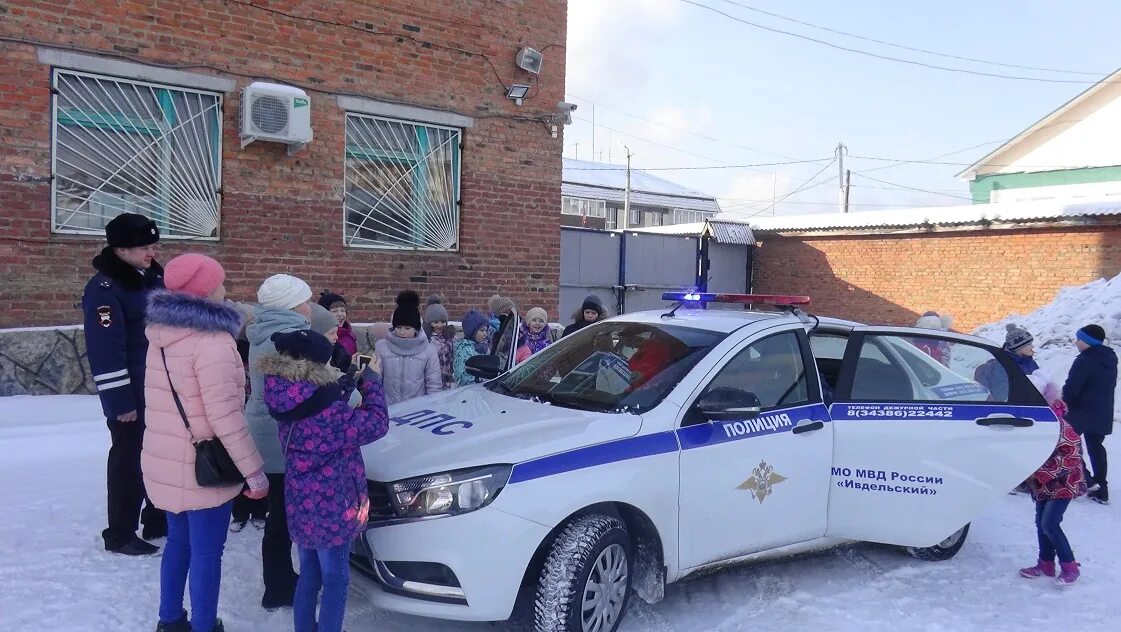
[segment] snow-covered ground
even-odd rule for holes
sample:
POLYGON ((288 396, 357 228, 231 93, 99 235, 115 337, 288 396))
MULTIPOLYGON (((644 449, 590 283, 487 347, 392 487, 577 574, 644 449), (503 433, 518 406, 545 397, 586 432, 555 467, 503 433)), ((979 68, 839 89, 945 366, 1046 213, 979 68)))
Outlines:
MULTIPOLYGON (((653 606, 634 600, 621 628, 622 632, 763 631, 829 630, 835 632, 917 631, 942 632, 1054 629, 1085 630, 1115 629, 1121 613, 1121 541, 1118 537, 1118 509, 1080 500, 1069 510, 1065 526, 1083 566, 1083 581, 1064 591, 1048 582, 1019 579, 1016 568, 1033 562, 1035 551, 1032 506, 1025 496, 1006 496, 975 522, 968 542, 956 559, 941 563, 919 562, 882 546, 856 545, 791 561, 755 565, 668 587, 665 601, 653 606)), ((6 549, 0 556, 0 631, 147 631, 154 628, 158 596, 158 558, 131 559, 103 552, 99 533, 104 519, 104 467, 108 438, 96 398, 84 396, 0 398, 0 508, 0 540, 6 549)), ((259 532, 251 528, 230 536, 226 551, 220 612, 231 632, 291 630, 290 611, 268 613, 260 609, 259 532)), ((357 574, 352 582, 347 627, 352 632, 478 632, 499 629, 489 624, 453 624, 375 611, 367 596, 372 584, 357 574)))
MULTIPOLYGON (((1062 288, 1051 302, 1026 315, 1014 314, 1000 321, 979 327, 973 334, 1004 344, 1007 324, 1015 324, 1028 330, 1035 338, 1036 359, 1042 370, 1061 386, 1078 352, 1074 345, 1074 336, 1078 329, 1088 324, 1097 324, 1103 327, 1114 350, 1121 353, 1121 274, 1111 279, 1100 279, 1081 286, 1062 288)), ((1119 383, 1115 412, 1115 420, 1121 420, 1121 383, 1119 383)))

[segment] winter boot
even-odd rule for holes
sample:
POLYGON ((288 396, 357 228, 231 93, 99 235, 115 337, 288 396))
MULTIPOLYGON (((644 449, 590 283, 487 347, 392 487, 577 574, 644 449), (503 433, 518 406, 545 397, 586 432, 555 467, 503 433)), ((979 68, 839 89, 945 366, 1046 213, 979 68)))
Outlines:
POLYGON ((230 525, 229 531, 233 533, 239 533, 246 528, 247 521, 233 520, 230 525))
POLYGON ((1076 562, 1060 563, 1061 571, 1056 581, 1057 584, 1061 586, 1066 586, 1074 584, 1078 579, 1080 575, 1079 564, 1076 562))
POLYGON ((265 527, 266 522, 266 518, 251 518, 250 522, 257 530, 263 531, 265 527))
POLYGON ((159 552, 160 548, 146 542, 133 535, 133 539, 121 546, 114 547, 106 546, 106 550, 115 553, 130 556, 141 556, 152 555, 159 552))
POLYGON ((1088 498, 1102 505, 1109 505, 1109 500, 1108 487, 1103 484, 1097 486, 1096 490, 1092 491, 1087 494, 1088 498))
POLYGON ((1039 560, 1035 566, 1027 568, 1020 569, 1019 573, 1023 578, 1034 579, 1043 576, 1052 577, 1056 577, 1056 570, 1054 560, 1039 560))
POLYGON ((157 623, 156 632, 192 632, 191 626, 188 620, 187 612, 184 610, 181 617, 178 621, 171 623, 157 623))

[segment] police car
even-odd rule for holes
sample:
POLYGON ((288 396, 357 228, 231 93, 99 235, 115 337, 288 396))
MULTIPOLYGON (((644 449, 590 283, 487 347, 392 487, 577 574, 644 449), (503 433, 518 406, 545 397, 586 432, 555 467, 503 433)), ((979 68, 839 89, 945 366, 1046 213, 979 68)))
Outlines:
POLYGON ((1058 438, 1058 422, 1038 391, 999 348, 980 338, 921 329, 869 326, 806 315, 800 308, 809 298, 748 295, 666 294, 677 309, 629 314, 599 323, 565 338, 503 374, 495 358, 473 358, 472 372, 490 381, 393 406, 390 434, 364 449, 371 500, 370 527, 354 545, 352 560, 376 579, 373 601, 382 609, 452 620, 495 621, 530 609, 537 630, 551 632, 611 632, 618 627, 631 593, 651 602, 661 598, 664 585, 723 565, 861 541, 896 545, 918 558, 944 561, 959 552, 974 517, 1032 473, 1049 455, 1058 438), (715 303, 778 306, 772 311, 716 309, 715 303))

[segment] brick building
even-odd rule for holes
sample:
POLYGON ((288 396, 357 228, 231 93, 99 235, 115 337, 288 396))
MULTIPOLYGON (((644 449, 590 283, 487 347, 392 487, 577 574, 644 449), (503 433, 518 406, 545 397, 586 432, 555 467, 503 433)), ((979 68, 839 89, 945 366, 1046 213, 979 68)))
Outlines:
POLYGON ((250 299, 266 275, 286 271, 304 277, 314 288, 345 293, 357 320, 388 318, 395 292, 411 286, 422 294, 442 291, 453 313, 482 303, 497 290, 523 303, 556 307, 558 294, 562 112, 566 10, 565 0, 377 0, 171 2, 0 0, 0 327, 79 323, 77 304, 106 220, 123 211, 140 211, 160 221, 165 237, 159 259, 189 250, 211 253, 226 266, 231 298, 250 299), (298 88, 289 107, 309 107, 313 140, 290 154, 285 144, 258 141, 242 146, 242 91, 254 81, 298 88), (541 51, 545 58, 539 76, 518 68, 514 59, 523 46, 541 51), (533 86, 521 103, 506 97, 512 83, 533 86))
POLYGON ((1053 300, 1059 289, 1121 274, 1121 204, 1042 202, 820 215, 752 219, 752 228, 759 243, 754 259, 753 288, 757 293, 810 294, 814 313, 865 322, 912 326, 919 315, 931 309, 954 316, 954 329, 966 332, 1014 313, 1026 314, 1053 300))

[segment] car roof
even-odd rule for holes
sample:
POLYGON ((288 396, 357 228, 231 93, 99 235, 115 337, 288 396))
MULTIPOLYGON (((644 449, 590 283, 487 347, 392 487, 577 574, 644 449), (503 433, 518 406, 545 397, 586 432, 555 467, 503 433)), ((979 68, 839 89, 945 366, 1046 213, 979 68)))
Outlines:
POLYGON ((672 317, 662 317, 669 313, 672 307, 661 309, 624 314, 616 319, 643 323, 676 325, 726 333, 730 333, 745 326, 766 321, 770 323, 778 324, 784 320, 793 323, 799 322, 797 318, 787 313, 721 309, 713 309, 703 310, 682 308, 677 310, 672 317))

